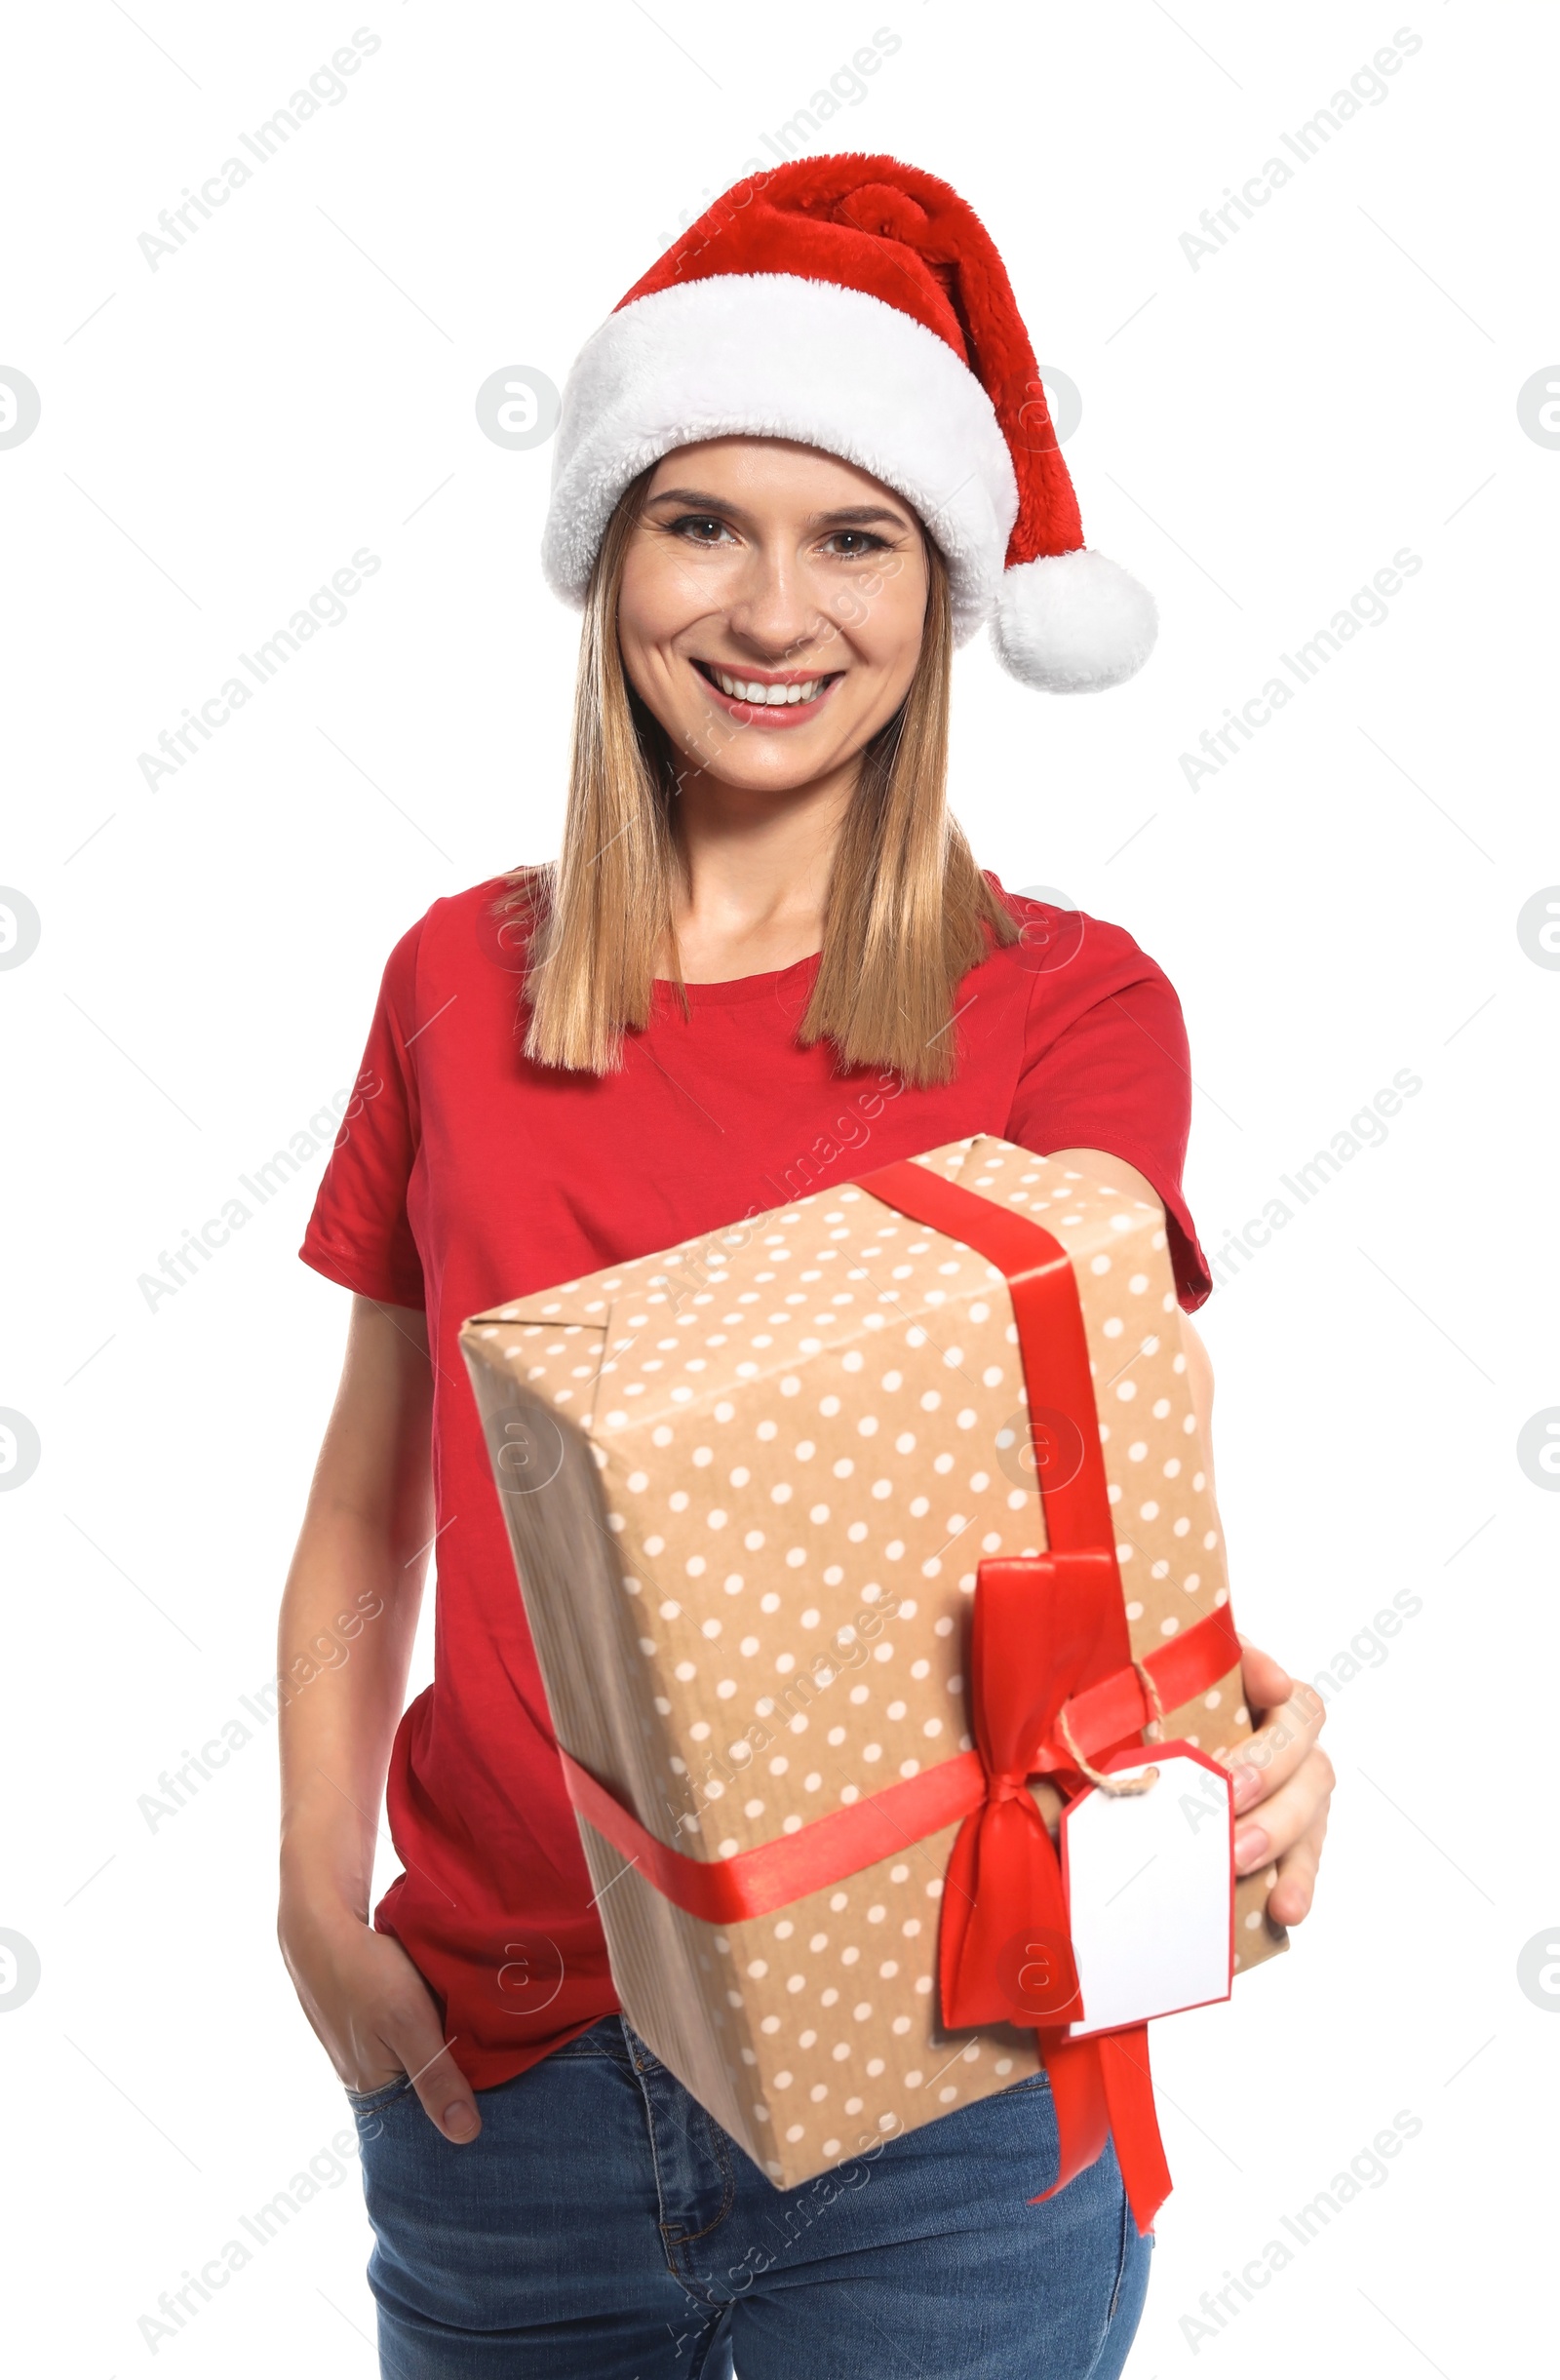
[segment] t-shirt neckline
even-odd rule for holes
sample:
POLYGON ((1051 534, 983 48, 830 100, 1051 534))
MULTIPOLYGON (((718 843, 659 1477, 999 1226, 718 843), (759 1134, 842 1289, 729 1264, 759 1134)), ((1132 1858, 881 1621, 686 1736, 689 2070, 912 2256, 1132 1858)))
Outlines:
MULTIPOLYGON (((735 1004, 763 997, 794 984, 799 987, 817 971, 822 953, 814 953, 785 968, 722 981, 685 984, 682 988, 691 1006, 735 1004)), ((654 989, 670 1005, 678 1003, 678 987, 669 979, 655 978, 654 989)))

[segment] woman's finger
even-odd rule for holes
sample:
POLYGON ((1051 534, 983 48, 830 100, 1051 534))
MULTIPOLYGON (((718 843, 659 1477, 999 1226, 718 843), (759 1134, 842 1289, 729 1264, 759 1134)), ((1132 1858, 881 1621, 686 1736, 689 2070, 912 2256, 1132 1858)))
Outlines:
POLYGON ((1234 1844, 1236 1873, 1247 1875, 1273 1858, 1282 1859, 1325 1815, 1336 1776, 1330 1760, 1322 1749, 1312 1746, 1287 1780, 1236 1822, 1234 1844))
POLYGON ((1327 1816, 1325 1812, 1279 1861, 1278 1879, 1268 1895, 1268 1910, 1276 1923, 1286 1926, 1298 1925, 1306 1917, 1312 1904, 1320 1855, 1326 1832, 1327 1816))
POLYGON ((1267 1712, 1263 1725, 1250 1738, 1228 1749, 1223 1757, 1234 1779, 1234 1805, 1237 1814, 1250 1811, 1267 1800, 1295 1774, 1309 1753, 1325 1717, 1325 1704, 1313 1687, 1295 1685, 1284 1702, 1267 1712))
POLYGON ((1294 1690, 1295 1682, 1272 1656, 1241 1637, 1243 1693, 1248 1706, 1255 1715, 1266 1715, 1287 1699, 1294 1690))

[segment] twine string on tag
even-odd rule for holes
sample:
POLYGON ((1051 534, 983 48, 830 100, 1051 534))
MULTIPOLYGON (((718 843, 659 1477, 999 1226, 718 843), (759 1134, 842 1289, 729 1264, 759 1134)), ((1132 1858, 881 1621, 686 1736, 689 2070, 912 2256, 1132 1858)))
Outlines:
MULTIPOLYGON (((1117 1776, 1095 1769, 1080 1753, 1074 1741, 1064 1705, 1057 1717, 1057 1732, 1075 1767, 1097 1787, 1112 1797, 1122 1798, 1138 1796, 1151 1789, 1158 1779, 1159 1770, 1152 1766, 1134 1777, 1117 1776)), ((1152 1713, 1144 1730, 1152 1741, 1162 1738, 1163 1708, 1154 1679, 1144 1663, 1134 1658, 1132 1664, 1152 1713)))

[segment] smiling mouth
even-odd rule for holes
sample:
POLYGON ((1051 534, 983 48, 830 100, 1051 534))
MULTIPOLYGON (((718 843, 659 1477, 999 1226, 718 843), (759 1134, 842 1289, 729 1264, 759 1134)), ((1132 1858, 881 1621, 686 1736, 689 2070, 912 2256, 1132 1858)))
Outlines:
POLYGON ((729 671, 716 664, 695 659, 693 665, 707 685, 730 710, 752 723, 793 725, 816 715, 820 705, 844 673, 840 672, 758 678, 729 671))

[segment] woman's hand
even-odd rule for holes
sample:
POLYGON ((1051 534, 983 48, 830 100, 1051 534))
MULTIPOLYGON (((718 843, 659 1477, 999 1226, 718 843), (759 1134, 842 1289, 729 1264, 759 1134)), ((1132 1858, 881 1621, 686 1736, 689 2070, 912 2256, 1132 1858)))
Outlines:
MULTIPOLYGON (((1234 1776, 1236 1874, 1246 1875, 1277 1862, 1277 1879, 1267 1901, 1269 1915, 1280 1925, 1298 1925, 1310 1909, 1335 1775, 1331 1761, 1315 1742, 1326 1714, 1322 1698, 1312 1688, 1294 1681, 1273 1658, 1241 1638, 1244 1698, 1258 1731, 1223 1758, 1234 1776)), ((1211 1424, 1214 1382, 1211 1361, 1199 1335, 1184 1312, 1177 1317, 1186 1359, 1187 1378, 1211 1492, 1214 1486, 1211 1424)), ((1141 1172, 1104 1151, 1070 1148, 1053 1152, 1053 1158, 1098 1180, 1125 1181, 1145 1202, 1159 1204, 1159 1193, 1141 1172)))
POLYGON ((1335 1777, 1332 1762, 1315 1740, 1326 1716, 1322 1697, 1312 1688, 1293 1680, 1270 1656, 1241 1638, 1244 1696, 1258 1732, 1223 1756, 1234 1779, 1235 1869, 1241 1876, 1277 1862, 1277 1880, 1268 1895, 1268 1912, 1284 1927, 1299 1924, 1310 1910, 1335 1777))
POLYGON ((377 1931, 348 1911, 325 1919, 289 1909, 285 1900, 278 1931, 285 1960, 304 2010, 344 2085, 353 2091, 370 2091, 406 2074, 431 2121, 449 2141, 463 2144, 483 2128, 472 2088, 446 2045, 437 2006, 417 1970, 395 1937, 377 1931))
POLYGON ((355 1296, 343 1374, 283 1602, 278 1654, 283 1811, 279 1941, 305 2012, 348 2088, 368 2091, 406 2074, 432 2122, 452 2142, 470 2141, 482 2130, 475 2096, 446 2046, 437 2004, 401 1943, 368 1925, 379 1812, 393 1738, 402 1710, 433 1523, 430 1446, 431 1374, 424 1315, 355 1296))

